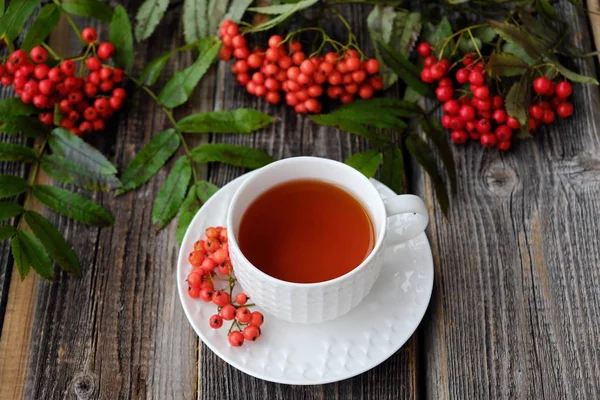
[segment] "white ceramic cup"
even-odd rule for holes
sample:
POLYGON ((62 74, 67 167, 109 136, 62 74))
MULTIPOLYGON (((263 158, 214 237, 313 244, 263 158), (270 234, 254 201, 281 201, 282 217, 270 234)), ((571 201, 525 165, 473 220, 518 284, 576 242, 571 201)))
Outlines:
POLYGON ((383 263, 384 249, 387 245, 396 244, 412 239, 426 228, 428 221, 428 214, 425 204, 419 197, 412 195, 400 195, 382 200, 378 192, 368 178, 348 165, 332 160, 314 157, 295 157, 274 162, 253 173, 238 189, 233 198, 228 211, 227 220, 230 255, 235 274, 244 291, 251 297, 252 301, 269 314, 283 320, 295 323, 318 323, 336 318, 346 313, 361 302, 371 289, 381 270, 383 263), (343 188, 359 200, 369 213, 375 229, 376 243, 372 251, 362 263, 346 274, 331 280, 315 283, 294 283, 281 280, 268 275, 250 263, 239 248, 237 237, 241 220, 246 210, 262 193, 279 184, 298 179, 314 179, 330 183, 343 188), (408 226, 403 225, 401 229, 394 229, 392 216, 409 213, 416 214, 408 226), (393 231, 393 243, 385 242, 387 231, 393 231))

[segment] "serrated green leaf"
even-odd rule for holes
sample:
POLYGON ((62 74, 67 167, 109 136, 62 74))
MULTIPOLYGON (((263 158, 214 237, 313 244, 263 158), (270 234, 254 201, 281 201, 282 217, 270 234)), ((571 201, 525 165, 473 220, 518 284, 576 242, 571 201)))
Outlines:
POLYGON ((263 14, 278 15, 262 24, 253 27, 247 32, 257 32, 271 29, 291 16, 296 12, 311 6, 318 2, 318 0, 303 0, 293 4, 286 4, 263 7, 250 8, 247 10, 263 14))
POLYGON ((9 134, 16 134, 21 133, 28 137, 36 138, 45 136, 48 132, 48 127, 45 125, 36 117, 17 116, 13 115, 9 116, 3 115, 4 122, 0 125, 0 131, 9 134))
POLYGON ((143 82, 146 86, 151 86, 155 84, 163 69, 165 65, 173 54, 174 53, 168 52, 150 61, 143 70, 140 76, 139 80, 143 82))
POLYGON ((190 115, 177 122, 177 128, 183 132, 198 133, 251 133, 268 125, 273 122, 273 118, 266 114, 253 109, 242 109, 217 111, 198 113, 190 115))
POLYGON ((80 265, 77 256, 65 240, 60 232, 45 218, 40 214, 31 210, 27 210, 24 214, 24 218, 27 224, 55 262, 65 271, 79 273, 80 271, 80 265))
POLYGON ((193 218, 199 209, 202 203, 196 194, 196 185, 192 185, 189 189, 187 194, 180 208, 180 212, 176 234, 177 239, 179 244, 181 244, 186 231, 193 218))
POLYGON ((23 208, 20 204, 11 202, 0 202, 0 221, 10 219, 19 215, 20 215, 23 210, 23 208))
POLYGON ((447 213, 449 202, 448 194, 441 175, 438 170, 436 160, 431 150, 425 141, 416 135, 410 135, 406 140, 406 148, 412 156, 425 170, 429 176, 434 186, 438 203, 444 215, 447 215, 447 213))
POLYGON ((437 50, 435 51, 440 51, 444 43, 447 49, 454 49, 454 39, 447 40, 453 33, 452 26, 445 15, 441 20, 438 25, 426 31, 426 35, 425 35, 423 40, 429 43, 437 50))
POLYGON ((206 203, 220 188, 210 182, 203 180, 196 183, 196 193, 198 197, 202 203, 206 203))
POLYGON ((14 196, 22 193, 26 191, 29 186, 27 181, 21 177, 9 175, 0 175, 0 198, 4 198, 14 196))
POLYGON ((344 163, 352 167, 360 172, 369 178, 373 177, 377 171, 382 160, 382 153, 375 149, 373 149, 363 152, 355 153, 344 161, 344 163))
POLYGON ((503 22, 492 20, 486 21, 490 27, 499 34, 502 38, 508 42, 513 43, 521 47, 530 58, 536 60, 540 59, 547 50, 541 42, 533 36, 529 34, 518 26, 503 22))
POLYGON ((183 70, 175 72, 160 92, 158 96, 159 101, 165 106, 169 108, 174 108, 186 102, 194 89, 202 77, 216 58, 222 43, 216 42, 206 51, 200 54, 200 55, 193 65, 183 70))
POLYGON ((28 147, 22 145, 16 144, 6 143, 0 142, 0 161, 15 161, 32 162, 36 162, 37 156, 34 150, 28 147))
POLYGON ((21 281, 29 274, 31 262, 27 258, 23 244, 21 238, 18 233, 12 238, 11 243, 11 251, 16 264, 17 268, 21 281))
POLYGON ((21 252, 19 258, 23 261, 27 262, 28 267, 24 268, 24 273, 26 276, 30 265, 35 272, 43 278, 49 281, 52 281, 55 273, 50 257, 41 242, 31 232, 22 230, 17 232, 15 238, 18 238, 19 248, 21 252))
POLYGON ((253 1, 254 0, 232 0, 227 13, 224 17, 224 19, 229 19, 235 21, 241 20, 246 10, 253 1))
POLYGON ((55 179, 64 183, 69 183, 92 190, 105 191, 113 189, 120 186, 119 180, 113 175, 102 174, 96 171, 91 171, 81 165, 76 164, 67 159, 57 155, 45 155, 40 159, 40 164, 43 170, 55 179))
POLYGON ((575 72, 567 68, 561 64, 557 61, 555 61, 554 64, 558 71, 566 78, 571 81, 579 83, 590 84, 598 85, 598 81, 594 78, 590 76, 586 76, 575 72))
POLYGON ((117 169, 110 161, 106 159, 104 155, 96 149, 88 144, 79 137, 75 135, 63 128, 55 128, 51 134, 48 143, 54 154, 61 156, 75 163, 84 167, 88 170, 107 175, 117 174, 117 169))
POLYGON ((428 119, 423 119, 421 123, 421 127, 423 131, 432 142, 434 143, 447 170, 453 192, 456 188, 456 169, 454 159, 445 133, 439 121, 433 118, 428 119))
POLYGON ((109 37, 110 41, 115 47, 115 51, 113 57, 116 66, 125 69, 130 69, 133 65, 134 55, 132 29, 126 9, 122 6, 118 5, 114 10, 110 25, 109 37))
POLYGON ((379 41, 377 48, 385 65, 391 68, 392 71, 410 87, 424 96, 433 96, 433 91, 431 87, 420 80, 420 70, 414 65, 404 56, 399 53, 383 42, 379 41))
POLYGON ((138 10, 136 16, 135 33, 136 39, 138 42, 146 39, 151 36, 164 14, 168 6, 169 0, 145 0, 138 10))
POLYGON ((18 36, 30 15, 32 14, 36 7, 40 4, 41 0, 19 0, 10 2, 5 14, 0 19, 0 37, 6 37, 8 41, 13 41, 18 36))
MULTIPOLYGON (((186 43, 190 43, 207 36, 209 20, 207 13, 208 0, 184 0, 182 18, 184 36, 186 43)), ((211 18, 216 18, 211 15, 211 18)))
POLYGON ((94 225, 108 226, 115 224, 112 215, 104 208, 86 197, 61 188, 44 185, 34 185, 31 193, 40 201, 48 207, 56 212, 81 222, 94 225))
POLYGON ((486 72, 492 77, 498 77, 519 76, 523 74, 527 68, 528 64, 520 58, 512 54, 506 53, 501 53, 493 52, 486 64, 486 72))
POLYGON ((110 22, 112 18, 113 12, 112 8, 105 2, 98 0, 62 0, 61 5, 64 11, 68 13, 80 16, 94 18, 106 22, 110 22))
POLYGON ((381 181, 396 193, 400 194, 405 192, 406 182, 404 171, 404 164, 402 150, 395 146, 394 148, 383 152, 383 156, 380 171, 380 177, 381 181))
POLYGON ((21 49, 28 52, 34 47, 42 43, 49 35, 60 20, 61 10, 56 4, 47 4, 41 9, 31 27, 28 31, 22 44, 21 49))
POLYGON ((0 225, 0 241, 3 241, 9 239, 14 236, 17 232, 16 228, 10 225, 0 225))
POLYGON ((514 55, 526 62, 527 64, 532 65, 536 64, 537 60, 529 56, 525 50, 517 44, 508 42, 504 44, 502 49, 504 53, 506 53, 514 55))
POLYGON ((273 161, 272 157, 260 150, 248 147, 228 144, 216 143, 210 144, 203 144, 196 147, 192 150, 190 154, 193 160, 199 163, 218 162, 253 169, 259 168, 273 161))
POLYGON ((509 90, 505 99, 505 107, 508 114, 509 115, 517 120, 521 126, 521 132, 520 137, 525 137, 530 136, 528 129, 528 110, 531 99, 531 95, 532 77, 528 70, 527 72, 522 75, 520 81, 513 84, 513 85, 509 90))
POLYGON ((180 145, 180 138, 174 129, 168 129, 153 137, 150 141, 136 156, 131 162, 123 173, 121 178, 123 186, 116 194, 120 194, 133 189, 141 185, 150 179, 167 161, 177 150, 180 145))
POLYGON ((183 201, 190 181, 192 176, 192 165, 190 159, 185 156, 181 156, 176 162, 155 199, 152 211, 152 222, 156 230, 160 230, 175 216, 183 201))
POLYGON ((211 17, 208 20, 208 30, 207 35, 217 35, 221 22, 223 18, 227 11, 229 0, 209 0, 207 15, 211 17))

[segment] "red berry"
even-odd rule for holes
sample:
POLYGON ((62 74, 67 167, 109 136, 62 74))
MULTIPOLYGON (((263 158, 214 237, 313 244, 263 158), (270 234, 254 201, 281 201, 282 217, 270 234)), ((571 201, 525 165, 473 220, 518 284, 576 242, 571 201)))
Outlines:
POLYGON ((87 97, 94 97, 97 93, 98 89, 97 85, 95 85, 91 83, 86 83, 83 88, 84 92, 87 97))
POLYGON ((496 128, 495 133, 496 136, 499 141, 504 141, 509 140, 512 136, 512 129, 506 125, 501 125, 496 128))
POLYGON ((213 315, 212 315, 209 320, 209 324, 211 328, 216 329, 220 328, 223 324, 223 318, 219 315, 215 315, 217 314, 213 315))
POLYGON ((80 116, 78 112, 76 111, 71 111, 68 115, 67 117, 71 120, 75 122, 78 120, 79 120, 80 116))
POLYGON ((546 124, 550 124, 554 122, 555 120, 555 114, 553 110, 549 109, 545 109, 542 118, 542 122, 546 124))
POLYGON ((450 115, 446 114, 444 114, 441 118, 441 123, 444 129, 450 129, 450 125, 452 118, 450 115))
POLYGON ((457 116, 451 117, 449 125, 449 129, 456 131, 459 131, 465 129, 465 125, 466 125, 465 121, 461 118, 457 116))
POLYGON ((437 99, 441 102, 446 102, 452 99, 452 98, 454 94, 454 90, 450 87, 445 86, 441 86, 436 89, 436 93, 437 99))
POLYGON ((200 294, 199 296, 203 301, 207 302, 211 302, 215 291, 209 288, 204 287, 200 290, 200 294))
POLYGON ((105 81, 111 79, 113 72, 111 68, 107 67, 102 67, 99 72, 100 78, 100 79, 105 81))
POLYGON ((551 87, 551 82, 547 77, 543 76, 535 79, 533 83, 533 87, 536 93, 542 95, 546 94, 550 91, 551 87))
POLYGON ((63 82, 68 91, 72 91, 78 89, 80 85, 80 81, 75 77, 71 76, 69 76, 63 82))
POLYGON ((452 115, 456 115, 458 114, 460 109, 460 105, 458 101, 456 100, 451 100, 446 102, 443 106, 443 111, 448 114, 452 115))
POLYGON ((93 128, 96 131, 100 131, 104 129, 105 127, 105 123, 103 119, 97 119, 92 122, 93 128))
POLYGON ((83 29, 81 34, 84 41, 88 43, 94 43, 97 39, 97 33, 94 27, 87 27, 83 29))
POLYGON ((241 323, 248 323, 250 322, 252 318, 252 314, 250 310, 246 307, 240 307, 236 312, 235 316, 237 320, 241 323))
POLYGON ((430 83, 434 81, 430 68, 424 68, 421 72, 421 79, 423 82, 430 83))
POLYGON ((344 104, 346 104, 352 102, 354 99, 354 95, 349 93, 346 93, 340 96, 340 101, 344 104))
POLYGON ((35 46, 30 52, 30 56, 33 61, 37 64, 39 64, 43 63, 47 60, 48 54, 47 50, 41 46, 35 46))
POLYGON ((376 77, 372 77, 369 81, 369 83, 373 88, 375 90, 382 90, 383 88, 383 78, 380 76, 374 76, 376 77))
POLYGON ((248 298, 246 294, 244 293, 238 293, 235 298, 235 301, 240 305, 244 305, 247 301, 248 298))
POLYGON ((255 311, 251 313, 251 319, 250 324, 258 327, 262 326, 263 322, 264 322, 264 318, 262 313, 257 311, 255 311))
POLYGON ((278 104, 281 100, 281 94, 277 91, 270 91, 265 95, 265 99, 268 103, 273 104, 278 104))
POLYGON ((252 325, 247 325, 243 330, 243 335, 245 339, 251 341, 255 341, 261 334, 260 328, 256 326, 252 325))
POLYGON ((477 86, 473 92, 474 97, 475 97, 482 100, 488 99, 490 94, 489 88, 486 86, 477 86))
POLYGON ((241 35, 240 36, 239 34, 232 37, 232 46, 235 48, 245 48, 247 44, 247 42, 245 38, 241 35))
POLYGON ((483 146, 487 148, 491 148, 496 146, 498 140, 494 134, 488 133, 486 134, 481 135, 480 141, 483 146))
POLYGON ((247 63, 249 68, 254 69, 260 68, 260 66, 262 66, 264 59, 261 54, 253 53, 248 56, 247 63))
MULTIPOLYGON (((98 114, 95 108, 91 107, 87 107, 83 114, 85 119, 91 121, 95 120, 97 118, 98 114)), ((199 253, 195 251, 191 253, 193 254, 196 253, 199 253)), ((197 266, 199 265, 196 265, 192 263, 192 265, 197 266)))
POLYGON ((480 86, 484 84, 485 83, 484 78, 482 73, 478 71, 472 71, 469 75, 469 82, 473 85, 480 86))
POLYGON ((507 113, 502 109, 498 109, 493 112, 492 117, 497 124, 504 124, 506 121, 508 117, 507 113))
POLYGON ((367 77, 366 72, 363 70, 356 70, 358 71, 354 71, 351 75, 352 79, 354 82, 359 84, 365 81, 367 77))
POLYGON ((197 288, 188 287, 188 295, 193 298, 197 298, 201 297, 201 290, 197 288))
POLYGON ((451 134, 451 138, 455 144, 463 144, 467 142, 469 138, 469 135, 464 131, 453 131, 451 134))
POLYGON ((429 68, 434 65, 437 61, 437 59, 435 56, 431 55, 424 58, 424 66, 425 68, 429 68))
POLYGON ((444 87, 444 86, 452 88, 453 84, 452 85, 452 80, 449 78, 445 77, 445 78, 440 79, 438 83, 438 87, 444 87))
POLYGON ((59 109, 62 113, 67 114, 71 111, 72 111, 72 108, 70 103, 68 99, 64 99, 59 102, 59 109))
POLYGON ((372 97, 373 97, 374 91, 372 86, 368 84, 363 84, 359 89, 358 94, 360 98, 364 99, 368 99, 372 97))
POLYGON ((232 55, 232 51, 231 47, 223 46, 219 51, 219 58, 224 61, 228 61, 231 59, 232 55))
POLYGON ((514 118, 509 116, 507 119, 507 125, 512 129, 519 129, 520 127, 520 123, 514 118))
POLYGON ((229 294, 222 290, 217 290, 219 291, 215 291, 212 297, 212 301, 218 306, 222 307, 230 303, 230 298, 229 294))
POLYGON ((567 81, 562 81, 556 85, 556 95, 558 98, 565 99, 569 97, 572 93, 572 85, 567 81))
POLYGON ((279 47, 279 46, 283 40, 283 39, 281 36, 277 35, 273 35, 269 38, 268 42, 268 46, 272 48, 276 48, 279 47))
POLYGON ((466 54, 462 62, 463 66, 468 67, 472 65, 475 62, 474 55, 470 54, 466 54))
POLYGON ((570 117, 573 113, 573 108, 572 104, 567 102, 562 102, 564 103, 559 104, 556 110, 558 115, 562 118, 566 118, 570 117))
MULTIPOLYGON (((15 66, 18 66, 24 64, 28 61, 28 56, 26 52, 20 49, 15 51, 10 55, 9 59, 11 63, 15 66)), ((10 67, 9 70, 10 72, 10 67)))
POLYGON ((65 128, 66 129, 70 129, 74 127, 74 122, 71 120, 67 118, 63 118, 60 123, 61 127, 65 128))
POLYGON ((102 97, 97 99, 94 102, 94 108, 100 113, 102 113, 108 110, 110 106, 108 101, 106 98, 102 97))
POLYGON ((27 79, 26 77, 20 76, 19 77, 15 77, 14 80, 15 89, 19 90, 19 91, 23 89, 28 80, 27 79))
POLYGON ((364 69, 365 69, 367 73, 372 75, 378 73, 380 68, 378 60, 376 59, 371 58, 364 63, 364 69))
POLYGON ((235 347, 239 347, 243 345, 244 339, 244 338, 243 334, 239 331, 233 331, 229 333, 228 340, 231 346, 235 347))
POLYGON ((497 148, 501 151, 507 151, 509 150, 511 146, 511 141, 509 140, 505 140, 507 141, 500 141, 497 146, 497 148))
POLYGON ((122 69, 118 68, 114 68, 113 71, 113 75, 112 80, 117 83, 122 81, 124 73, 122 69))
POLYGON ((264 85, 267 90, 267 91, 274 92, 278 91, 280 89, 280 85, 278 81, 276 79, 272 78, 267 78, 264 83, 264 85))
POLYGON ((62 81, 64 77, 64 73, 59 68, 55 67, 52 67, 48 72, 48 78, 52 81, 56 83, 62 81))
POLYGON ((347 70, 350 71, 355 71, 359 69, 361 65, 360 61, 358 57, 348 57, 344 62, 347 70))
POLYGON ((302 61, 299 67, 300 68, 300 72, 306 75, 310 75, 314 73, 315 71, 315 65, 309 60, 305 60, 303 61, 302 61))
POLYGON ((41 80, 47 77, 48 76, 49 68, 46 64, 40 64, 35 66, 34 71, 34 75, 36 79, 41 80))
POLYGON ((476 108, 481 112, 482 111, 486 111, 490 110, 492 103, 491 99, 487 98, 483 100, 477 98, 473 98, 471 102, 471 105, 476 108))
POLYGON ((304 102, 304 104, 308 112, 317 112, 320 106, 320 104, 316 99, 310 98, 304 102))
POLYGON ((36 108, 46 108, 48 105, 48 98, 46 95, 42 94, 38 94, 34 96, 32 100, 33 104, 36 108))
POLYGON ((538 120, 542 119, 544 113, 544 109, 538 104, 536 104, 529 107, 529 113, 533 118, 538 120))
POLYGON ((473 120, 475 117, 475 111, 473 107, 468 105, 464 105, 462 106, 461 106, 459 111, 459 115, 465 122, 468 121, 473 120))
POLYGON ((54 113, 50 112, 39 113, 39 119, 43 124, 48 125, 52 125, 53 123, 53 114, 54 113))
POLYGON ((550 102, 543 100, 538 103, 543 109, 551 109, 552 107, 550 102))
POLYGON ((497 95, 492 98, 492 108, 495 109, 499 109, 503 107, 504 103, 503 99, 501 96, 497 95))
POLYGON ((292 54, 292 61, 295 65, 300 66, 305 60, 305 54, 302 52, 297 52, 292 54))
POLYGON ((441 62, 435 64, 430 67, 430 70, 431 76, 433 80, 438 80, 442 78, 445 74, 446 73, 446 69, 444 67, 441 63, 441 62))
POLYGON ((286 104, 293 107, 294 105, 295 107, 298 103, 298 99, 296 97, 295 93, 291 92, 290 92, 286 94, 286 104))
POLYGON ((238 59, 246 59, 250 54, 250 53, 247 47, 237 47, 239 48, 235 48, 233 52, 233 56, 238 59))
POLYGON ((307 75, 302 73, 300 73, 297 78, 296 81, 301 85, 306 86, 304 85, 308 85, 312 82, 312 78, 311 75, 307 75))
POLYGON ((307 92, 310 97, 312 97, 316 98, 321 96, 323 92, 322 86, 318 85, 312 85, 307 88, 307 92))
POLYGON ((106 60, 111 58, 114 52, 114 46, 109 42, 103 42, 98 46, 97 53, 98 57, 102 59, 106 60))
POLYGON ((236 314, 236 307, 231 304, 227 304, 223 306, 219 312, 220 316, 225 320, 229 321, 234 319, 236 314))
POLYGON ((471 132, 477 131, 477 129, 478 121, 472 120, 474 121, 470 121, 466 122, 465 126, 467 131, 470 133, 471 132))
POLYGON ((417 47, 417 53, 422 57, 426 57, 430 55, 431 53, 431 48, 430 44, 426 42, 421 42, 417 47))
POLYGON ((492 126, 489 120, 487 119, 480 119, 477 123, 477 130, 479 133, 484 134, 490 132, 492 128, 492 126))
POLYGON ((108 92, 112 90, 114 85, 112 81, 108 80, 107 81, 103 81, 100 85, 100 90, 104 92, 108 92))
POLYGON ((60 64, 60 70, 67 76, 73 76, 76 71, 77 66, 76 65, 72 60, 63 60, 60 64))
POLYGON ((463 68, 460 69, 456 71, 456 81, 462 84, 466 83, 469 79, 469 75, 470 73, 467 69, 463 68))
POLYGON ((89 132, 93 131, 93 127, 92 123, 88 121, 85 121, 80 124, 79 128, 82 133, 89 132))
POLYGON ((54 90, 54 83, 49 79, 45 79, 41 81, 40 81, 38 86, 39 90, 42 94, 48 95, 52 93, 54 90))
POLYGON ((88 77, 88 81, 93 84, 95 85, 99 85, 101 82, 99 72, 95 71, 91 73, 90 73, 88 77))
MULTIPOLYGON (((39 86, 37 81, 33 80, 29 80, 24 86, 23 88, 23 92, 31 94, 32 96, 38 93, 39 93, 39 86)), ((46 94, 48 93, 43 93, 46 94)))
POLYGON ((262 97, 266 95, 267 91, 267 90, 264 85, 257 85, 255 89, 255 95, 259 97, 262 97))

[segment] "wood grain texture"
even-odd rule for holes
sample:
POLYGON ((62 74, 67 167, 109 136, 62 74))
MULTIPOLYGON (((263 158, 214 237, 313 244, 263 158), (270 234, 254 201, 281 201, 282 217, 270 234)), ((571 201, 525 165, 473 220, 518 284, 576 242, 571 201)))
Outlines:
MULTIPOLYGON (((520 143, 509 153, 486 150, 475 144, 454 147, 460 186, 453 199, 448 220, 444 219, 434 200, 431 183, 416 169, 411 180, 412 188, 427 198, 431 212, 430 233, 436 267, 433 300, 420 331, 424 339, 425 396, 429 399, 595 399, 599 393, 600 371, 600 293, 598 289, 600 257, 600 231, 597 226, 600 215, 600 149, 598 109, 599 105, 598 87, 577 85, 572 101, 577 109, 574 117, 542 129, 534 139, 520 143)), ((578 46, 591 51, 587 22, 578 14, 572 24, 578 46)), ((595 74, 592 62, 577 62, 585 74, 595 74)), ((565 2, 563 13, 576 16, 575 10, 565 2)))

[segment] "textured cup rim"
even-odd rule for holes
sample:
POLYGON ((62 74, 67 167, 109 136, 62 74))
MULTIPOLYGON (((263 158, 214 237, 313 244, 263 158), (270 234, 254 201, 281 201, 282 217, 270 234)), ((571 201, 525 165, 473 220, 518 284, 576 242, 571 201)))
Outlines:
POLYGON ((299 156, 278 160, 258 170, 239 186, 233 197, 227 212, 228 239, 230 248, 235 248, 237 252, 245 263, 256 273, 261 277, 277 284, 290 287, 303 288, 316 288, 335 284, 350 278, 368 265, 379 251, 381 251, 386 231, 387 219, 384 203, 372 182, 364 175, 355 169, 341 162, 325 158, 309 156, 299 156), (246 188, 251 185, 253 181, 258 180, 263 173, 284 164, 296 163, 299 162, 320 162, 331 165, 341 166, 346 169, 358 179, 368 184, 369 189, 378 201, 378 210, 373 210, 369 209, 373 218, 377 218, 377 211, 383 219, 379 232, 376 232, 377 238, 375 245, 367 257, 357 266, 345 274, 330 280, 311 283, 305 283, 291 282, 279 279, 267 274, 258 268, 248 260, 239 247, 236 236, 232 227, 232 211, 240 198, 240 193, 246 188))

